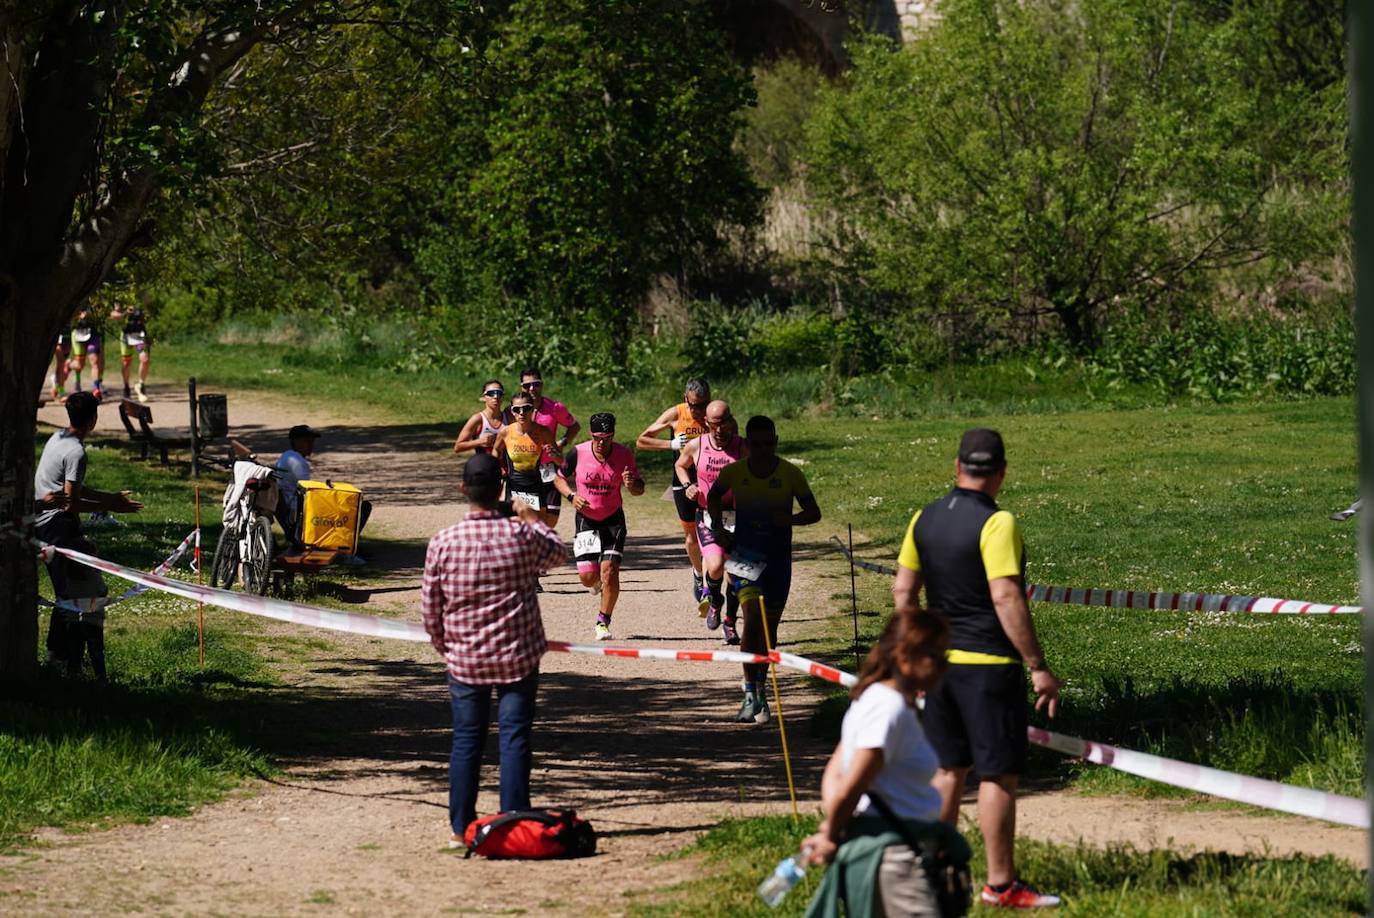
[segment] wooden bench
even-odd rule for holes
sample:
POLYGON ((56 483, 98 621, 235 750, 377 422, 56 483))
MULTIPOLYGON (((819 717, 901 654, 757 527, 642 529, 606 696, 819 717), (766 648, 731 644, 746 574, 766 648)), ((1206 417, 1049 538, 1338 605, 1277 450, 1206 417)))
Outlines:
POLYGON ((152 428, 152 414, 151 407, 134 399, 121 397, 119 409, 120 417, 131 441, 140 444, 140 458, 147 460, 150 447, 157 449, 160 455, 161 464, 166 467, 169 463, 168 450, 170 446, 183 445, 184 441, 158 435, 152 428), (130 418, 137 420, 140 429, 135 430, 130 418))

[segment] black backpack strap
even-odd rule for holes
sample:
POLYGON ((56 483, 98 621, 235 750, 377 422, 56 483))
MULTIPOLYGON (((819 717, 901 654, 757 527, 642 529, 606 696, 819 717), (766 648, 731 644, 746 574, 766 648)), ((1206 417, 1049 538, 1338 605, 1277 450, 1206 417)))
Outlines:
POLYGON ((919 859, 923 855, 923 847, 919 839, 907 823, 897 817, 895 813, 884 799, 872 791, 868 791, 867 796, 871 804, 888 823, 893 830, 910 846, 919 859))

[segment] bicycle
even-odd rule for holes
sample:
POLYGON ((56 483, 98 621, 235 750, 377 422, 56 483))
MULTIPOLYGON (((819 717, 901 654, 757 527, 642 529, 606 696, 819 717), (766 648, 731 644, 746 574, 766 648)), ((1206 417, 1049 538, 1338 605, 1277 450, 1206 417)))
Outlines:
POLYGON ((278 498, 275 470, 257 464, 255 454, 236 457, 233 467, 235 481, 228 486, 225 493, 224 524, 216 547, 211 570, 211 586, 229 590, 240 573, 244 591, 263 596, 268 592, 273 552, 272 517, 278 498))

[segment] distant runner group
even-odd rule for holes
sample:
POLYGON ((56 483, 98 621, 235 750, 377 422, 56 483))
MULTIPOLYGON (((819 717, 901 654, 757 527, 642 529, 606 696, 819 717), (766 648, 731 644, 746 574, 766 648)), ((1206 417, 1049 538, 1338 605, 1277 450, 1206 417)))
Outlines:
MULTIPOLYGON (((791 585, 792 527, 817 523, 822 513, 800 468, 777 455, 778 436, 774 422, 764 415, 749 418, 742 434, 726 400, 713 400, 707 381, 694 377, 686 383, 683 401, 665 411, 634 440, 638 451, 674 451, 672 494, 683 533, 683 543, 690 569, 692 602, 709 631, 721 630, 724 643, 761 655, 774 646, 791 585)), ((499 379, 488 380, 481 389, 482 409, 466 420, 453 445, 454 453, 489 453, 501 464, 506 504, 528 504, 548 526, 556 525, 565 498, 575 511, 573 551, 580 582, 599 598, 593 636, 608 641, 620 589, 619 574, 628 531, 623 494, 642 496, 646 485, 631 448, 615 441, 617 418, 610 412, 595 413, 588 420, 590 439, 569 448, 582 426, 565 405, 543 395, 543 378, 536 368, 523 370, 520 390, 504 408, 505 390, 499 379)), ((771 716, 765 689, 766 665, 744 664, 743 700, 736 721, 766 724, 771 716)))

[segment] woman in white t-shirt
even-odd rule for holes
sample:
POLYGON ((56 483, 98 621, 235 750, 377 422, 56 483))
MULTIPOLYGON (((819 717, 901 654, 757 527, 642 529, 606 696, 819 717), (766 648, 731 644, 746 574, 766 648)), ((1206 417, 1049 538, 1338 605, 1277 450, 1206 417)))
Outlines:
POLYGON ((848 915, 941 915, 918 855, 870 800, 870 792, 880 797, 913 837, 941 839, 967 855, 966 847, 953 829, 939 822, 941 795, 930 783, 939 762, 917 719, 916 697, 936 684, 945 670, 949 628, 943 616, 927 610, 893 617, 863 664, 841 727, 841 738, 824 771, 822 787, 823 820, 817 832, 802 843, 803 852, 811 864, 845 862, 845 871, 830 871, 808 914, 835 914, 837 899, 844 899, 848 915))

